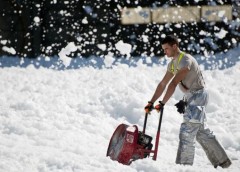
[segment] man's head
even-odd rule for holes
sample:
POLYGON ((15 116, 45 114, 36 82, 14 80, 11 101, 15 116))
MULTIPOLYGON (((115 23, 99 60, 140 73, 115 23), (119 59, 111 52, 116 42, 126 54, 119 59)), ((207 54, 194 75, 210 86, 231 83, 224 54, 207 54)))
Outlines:
POLYGON ((163 49, 165 54, 169 57, 174 57, 179 51, 179 45, 178 38, 176 36, 172 35, 169 35, 165 37, 162 41, 162 49, 163 49))

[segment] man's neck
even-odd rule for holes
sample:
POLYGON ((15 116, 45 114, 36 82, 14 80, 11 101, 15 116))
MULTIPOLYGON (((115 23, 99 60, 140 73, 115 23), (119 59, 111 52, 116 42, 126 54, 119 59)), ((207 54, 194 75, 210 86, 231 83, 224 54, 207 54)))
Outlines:
POLYGON ((178 49, 173 57, 174 60, 178 58, 179 57, 181 52, 180 49, 178 49))

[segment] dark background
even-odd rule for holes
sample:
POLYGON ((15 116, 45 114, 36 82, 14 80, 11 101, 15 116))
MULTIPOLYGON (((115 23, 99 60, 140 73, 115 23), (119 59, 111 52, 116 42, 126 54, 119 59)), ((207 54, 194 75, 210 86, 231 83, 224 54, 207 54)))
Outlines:
POLYGON ((163 55, 161 48, 161 40, 155 35, 168 34, 177 34, 181 40, 180 46, 185 51, 195 54, 202 54, 205 50, 212 54, 219 52, 225 52, 229 49, 235 47, 239 44, 240 37, 239 20, 239 0, 218 0, 202 1, 196 2, 193 0, 186 1, 176 0, 169 1, 165 0, 158 1, 154 0, 141 0, 137 1, 125 0, 98 0, 31 0, 0 0, 0 55, 12 55, 7 52, 2 50, 2 46, 13 47, 16 51, 16 56, 33 58, 40 55, 53 56, 58 55, 59 51, 71 41, 81 48, 69 56, 74 57, 88 57, 92 55, 101 56, 111 52, 117 57, 122 56, 119 51, 115 49, 115 44, 120 40, 130 44, 135 47, 130 55, 135 56, 141 56, 145 55, 152 56, 159 56, 163 55), (175 6, 179 5, 183 6, 204 5, 222 5, 224 4, 233 5, 233 21, 228 23, 222 22, 208 22, 202 21, 198 23, 181 23, 182 28, 175 28, 176 23, 158 24, 153 23, 137 25, 122 25, 120 19, 120 12, 119 7, 136 7, 138 6, 151 8, 167 6, 175 6), (228 31, 227 35, 222 39, 217 38, 214 33, 218 33, 222 29, 228 31), (102 50, 97 47, 97 44, 106 44, 106 50, 102 50), (199 35, 200 30, 211 33, 209 36, 199 35), (147 35, 149 38, 149 42, 144 42, 141 35, 147 35), (41 19, 39 23, 35 22, 36 17, 41 19), (88 23, 82 23, 83 19, 88 21, 88 23), (238 43, 232 42, 233 37, 238 43), (188 49, 189 45, 194 45, 188 49), (164 28, 160 31, 160 27, 164 28), (220 30, 216 30, 217 26, 220 30))

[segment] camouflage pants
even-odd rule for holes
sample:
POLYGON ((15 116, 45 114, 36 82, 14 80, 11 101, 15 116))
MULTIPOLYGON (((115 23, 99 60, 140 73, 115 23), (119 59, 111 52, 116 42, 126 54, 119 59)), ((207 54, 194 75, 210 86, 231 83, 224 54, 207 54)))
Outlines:
POLYGON ((213 134, 209 129, 204 129, 204 125, 202 124, 193 123, 187 122, 189 123, 182 123, 181 125, 179 137, 180 139, 179 144, 176 161, 177 164, 192 165, 194 160, 195 148, 195 137, 198 142, 199 142, 213 166, 217 166, 222 163, 229 159, 228 158, 224 150, 217 140, 215 136, 213 134))
POLYGON ((229 159, 228 158, 224 150, 210 130, 204 128, 205 112, 205 107, 208 101, 208 93, 203 89, 196 92, 190 93, 186 95, 187 104, 186 111, 184 115, 184 121, 181 125, 179 137, 180 140, 177 154, 176 163, 179 164, 192 165, 194 160, 195 148, 195 138, 199 142, 202 147, 207 155, 208 158, 215 167, 229 159))
POLYGON ((200 123, 204 123, 205 119, 206 121, 206 116, 205 109, 208 103, 208 93, 206 90, 202 89, 194 92, 191 92, 187 93, 184 97, 187 102, 187 105, 186 110, 183 116, 184 120, 184 122, 200 123))

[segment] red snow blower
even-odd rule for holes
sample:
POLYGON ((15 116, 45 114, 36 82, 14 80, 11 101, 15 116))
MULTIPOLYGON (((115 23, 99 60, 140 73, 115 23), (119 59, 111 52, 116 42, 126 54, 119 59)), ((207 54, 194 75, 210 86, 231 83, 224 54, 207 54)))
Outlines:
POLYGON ((156 132, 155 146, 154 150, 152 150, 153 144, 151 143, 152 139, 152 137, 148 135, 145 134, 146 127, 148 115, 148 113, 145 114, 145 118, 144 122, 143 131, 138 131, 138 127, 136 125, 130 126, 129 126, 125 124, 120 124, 116 129, 113 134, 109 143, 109 144, 106 156, 109 156, 112 160, 117 161, 125 165, 129 165, 134 161, 138 159, 142 159, 150 156, 151 152, 153 155, 152 159, 155 160, 157 159, 157 154, 160 135, 160 131, 163 113, 163 107, 160 112, 160 114, 158 126, 157 133, 156 132))

